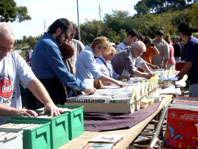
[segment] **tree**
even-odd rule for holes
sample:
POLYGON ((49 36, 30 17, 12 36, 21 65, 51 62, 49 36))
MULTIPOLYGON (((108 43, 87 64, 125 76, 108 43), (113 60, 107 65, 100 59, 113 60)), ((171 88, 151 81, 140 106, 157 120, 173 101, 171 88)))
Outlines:
POLYGON ((139 1, 134 7, 134 8, 137 12, 139 14, 145 14, 149 12, 149 9, 147 5, 146 4, 146 0, 141 0, 143 1, 139 1))
POLYGON ((192 5, 192 9, 190 10, 190 14, 192 22, 193 27, 194 27, 198 28, 198 20, 197 22, 198 18, 198 10, 197 12, 198 8, 198 4, 196 3, 192 5))
POLYGON ((95 38, 99 36, 102 36, 103 24, 101 21, 94 20, 91 22, 92 21, 87 21, 87 22, 81 25, 81 30, 82 42, 85 44, 90 44, 93 40, 95 38))
POLYGON ((31 18, 28 14, 27 8, 22 6, 18 7, 17 8, 16 4, 14 0, 1 0, 0 3, 0 22, 10 22, 8 21, 12 22, 16 21, 21 22, 26 20, 30 20, 31 18))

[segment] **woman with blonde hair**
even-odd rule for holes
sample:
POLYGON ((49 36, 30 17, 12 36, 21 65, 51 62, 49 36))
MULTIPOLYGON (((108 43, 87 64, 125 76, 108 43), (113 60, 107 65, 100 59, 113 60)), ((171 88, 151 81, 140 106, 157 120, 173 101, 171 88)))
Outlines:
POLYGON ((125 86, 123 82, 118 81, 112 78, 106 76, 101 73, 98 68, 95 58, 103 55, 108 54, 111 52, 111 46, 110 46, 108 38, 104 37, 105 36, 102 36, 95 38, 93 42, 91 43, 90 47, 88 46, 85 47, 85 51, 84 49, 79 55, 77 59, 76 66, 76 77, 83 81, 86 85, 94 87, 94 80, 96 80, 98 79, 106 82, 113 83, 121 87, 123 87, 125 86))
MULTIPOLYGON (((112 45, 111 49, 111 53, 107 54, 104 55, 97 58, 96 61, 98 65, 98 68, 100 71, 101 72, 106 76, 113 78, 117 80, 127 79, 127 80, 131 79, 127 76, 121 76, 115 72, 113 68, 111 63, 111 59, 114 58, 117 52, 115 48, 112 45)), ((108 85, 109 85, 109 83, 103 82, 103 84, 108 85)))

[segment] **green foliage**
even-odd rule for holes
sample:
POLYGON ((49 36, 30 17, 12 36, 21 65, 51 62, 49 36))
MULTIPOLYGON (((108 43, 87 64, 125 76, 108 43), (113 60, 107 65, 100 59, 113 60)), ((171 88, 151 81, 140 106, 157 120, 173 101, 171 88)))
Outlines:
POLYGON ((27 8, 25 7, 19 6, 21 7, 17 7, 15 1, 13 0, 0 0, 0 22, 10 22, 8 21, 12 22, 16 21, 21 22, 26 20, 30 20, 31 18, 28 14, 27 8))
POLYGON ((27 50, 23 50, 20 54, 24 59, 25 57, 25 55, 27 50))
POLYGON ((85 44, 90 44, 96 36, 97 37, 103 35, 102 32, 104 24, 100 21, 94 20, 92 22, 88 21, 82 25, 81 26, 81 30, 82 42, 85 44))
MULTIPOLYGON (((170 10, 166 12, 158 14, 146 13, 148 14, 141 14, 133 16, 130 16, 128 12, 124 11, 112 11, 112 14, 105 14, 103 21, 103 22, 95 20, 93 21, 88 21, 85 23, 81 25, 82 37, 82 41, 84 44, 88 44, 92 42, 95 37, 100 36, 105 36, 110 39, 111 42, 122 41, 126 36, 128 31, 132 29, 135 29, 142 34, 150 37, 153 38, 155 37, 155 33, 157 29, 163 29, 165 33, 165 34, 176 35, 177 33, 177 28, 178 24, 184 21, 186 21, 190 22, 193 26, 198 28, 198 4, 196 3, 187 8, 186 6, 186 8, 182 10, 172 11, 170 10)), ((152 4, 150 3, 149 8, 154 7, 151 5, 157 5, 161 6, 160 2, 163 2, 160 0, 149 0, 146 2, 153 2, 152 4)), ((178 0, 176 4, 176 2, 174 3, 175 7, 180 4, 178 0)), ((181 4, 184 1, 180 1, 181 4)), ((170 3, 166 4, 169 5, 170 3)))
POLYGON ((23 36, 23 39, 19 40, 16 40, 15 42, 15 46, 14 44, 15 49, 19 49, 23 51, 26 51, 30 46, 33 50, 35 45, 42 35, 41 35, 36 37, 28 36, 30 37, 23 36))
POLYGON ((193 26, 194 27, 198 28, 198 5, 196 2, 193 6, 192 4, 192 9, 190 11, 191 22, 193 26))
MULTIPOLYGON (((164 29, 165 34, 176 35, 177 33, 177 28, 178 24, 184 21, 190 22, 194 27, 198 28, 198 3, 192 4, 194 2, 190 1, 186 2, 186 4, 190 4, 181 10, 177 9, 172 11, 175 7, 179 7, 185 1, 181 0, 174 1, 170 0, 143 0, 140 2, 145 2, 150 11, 145 14, 141 13, 134 16, 130 16, 128 11, 117 11, 113 10, 111 14, 105 14, 103 21, 94 20, 92 21, 87 21, 83 24, 81 24, 81 36, 83 44, 90 44, 96 37, 101 36, 106 36, 111 42, 115 42, 124 40, 129 30, 134 29, 144 35, 149 36, 154 39, 155 33, 157 29, 164 29), (162 8, 169 7, 169 11, 161 13, 150 13, 155 12, 162 8)), ((16 49, 21 49, 24 47, 31 47, 33 48, 37 41, 41 36, 35 37, 30 36, 28 37, 24 36, 23 39, 16 41, 16 49)))
POLYGON ((138 2, 135 6, 136 7, 134 7, 138 14, 138 15, 140 14, 153 13, 160 14, 158 13, 163 13, 169 11, 174 11, 183 9, 190 4, 195 3, 195 1, 191 0, 186 0, 188 1, 184 0, 142 0, 138 2))

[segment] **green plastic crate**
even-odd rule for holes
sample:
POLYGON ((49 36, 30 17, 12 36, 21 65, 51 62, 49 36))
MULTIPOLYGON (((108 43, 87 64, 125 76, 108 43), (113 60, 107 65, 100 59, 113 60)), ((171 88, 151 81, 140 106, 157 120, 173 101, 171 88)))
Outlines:
POLYGON ((71 111, 69 111, 69 139, 71 140, 79 136, 84 133, 84 125, 83 110, 83 106, 78 106, 62 105, 58 105, 58 107, 63 108, 74 109, 71 111))
MULTIPOLYGON (((50 118, 51 119, 45 118, 39 118, 21 117, 12 117, 13 120, 19 119, 25 121, 23 120, 34 123, 39 123, 37 122, 43 123, 50 122, 51 140, 51 148, 55 149, 69 142, 69 130, 68 117, 69 113, 64 113, 59 116, 50 118)), ((38 113, 40 112, 38 111, 37 111, 38 113)))
MULTIPOLYGON (((46 149, 51 149, 50 128, 50 123, 48 122, 43 124, 42 125, 35 128, 29 129, 21 129, 19 130, 23 130, 23 148, 26 149, 41 149, 39 148, 46 149)), ((8 120, 7 123, 22 124, 29 124, 32 122, 27 121, 27 122, 19 120, 8 120)), ((11 130, 17 130, 17 128, 0 128, 2 131, 2 129, 11 130)), ((41 123, 37 123, 35 124, 39 124, 41 123)))

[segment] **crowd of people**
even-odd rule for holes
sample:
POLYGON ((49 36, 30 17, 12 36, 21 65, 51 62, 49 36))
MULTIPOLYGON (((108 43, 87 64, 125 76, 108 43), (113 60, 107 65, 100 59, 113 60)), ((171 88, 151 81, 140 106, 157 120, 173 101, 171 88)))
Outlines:
POLYGON ((60 18, 51 24, 46 32, 37 42, 31 55, 31 67, 28 66, 25 60, 14 51, 12 50, 15 39, 14 33, 7 23, 0 23, 0 58, 1 80, 0 113, 0 124, 4 124, 9 117, 14 115, 34 117, 38 115, 33 110, 27 109, 22 109, 21 96, 19 84, 29 89, 33 94, 35 100, 37 100, 36 108, 45 107, 43 113, 50 112, 52 117, 59 115, 63 111, 55 106, 58 104, 64 104, 67 97, 82 94, 94 94, 96 90, 104 85, 114 84, 121 87, 125 87, 123 80, 128 80, 132 77, 142 77, 149 78, 155 75, 150 70, 160 68, 167 69, 174 66, 176 62, 180 61, 183 52, 185 63, 184 68, 176 75, 181 79, 187 73, 190 87, 190 96, 194 97, 198 97, 198 68, 198 40, 191 34, 195 31, 190 24, 185 22, 178 25, 178 29, 180 36, 175 36, 173 40, 169 34, 165 36, 163 30, 157 30, 153 41, 150 37, 142 35, 133 29, 129 31, 125 39, 113 47, 107 37, 101 36, 95 38, 90 45, 84 46, 82 42, 74 38, 78 31, 75 25, 65 18, 60 18))

